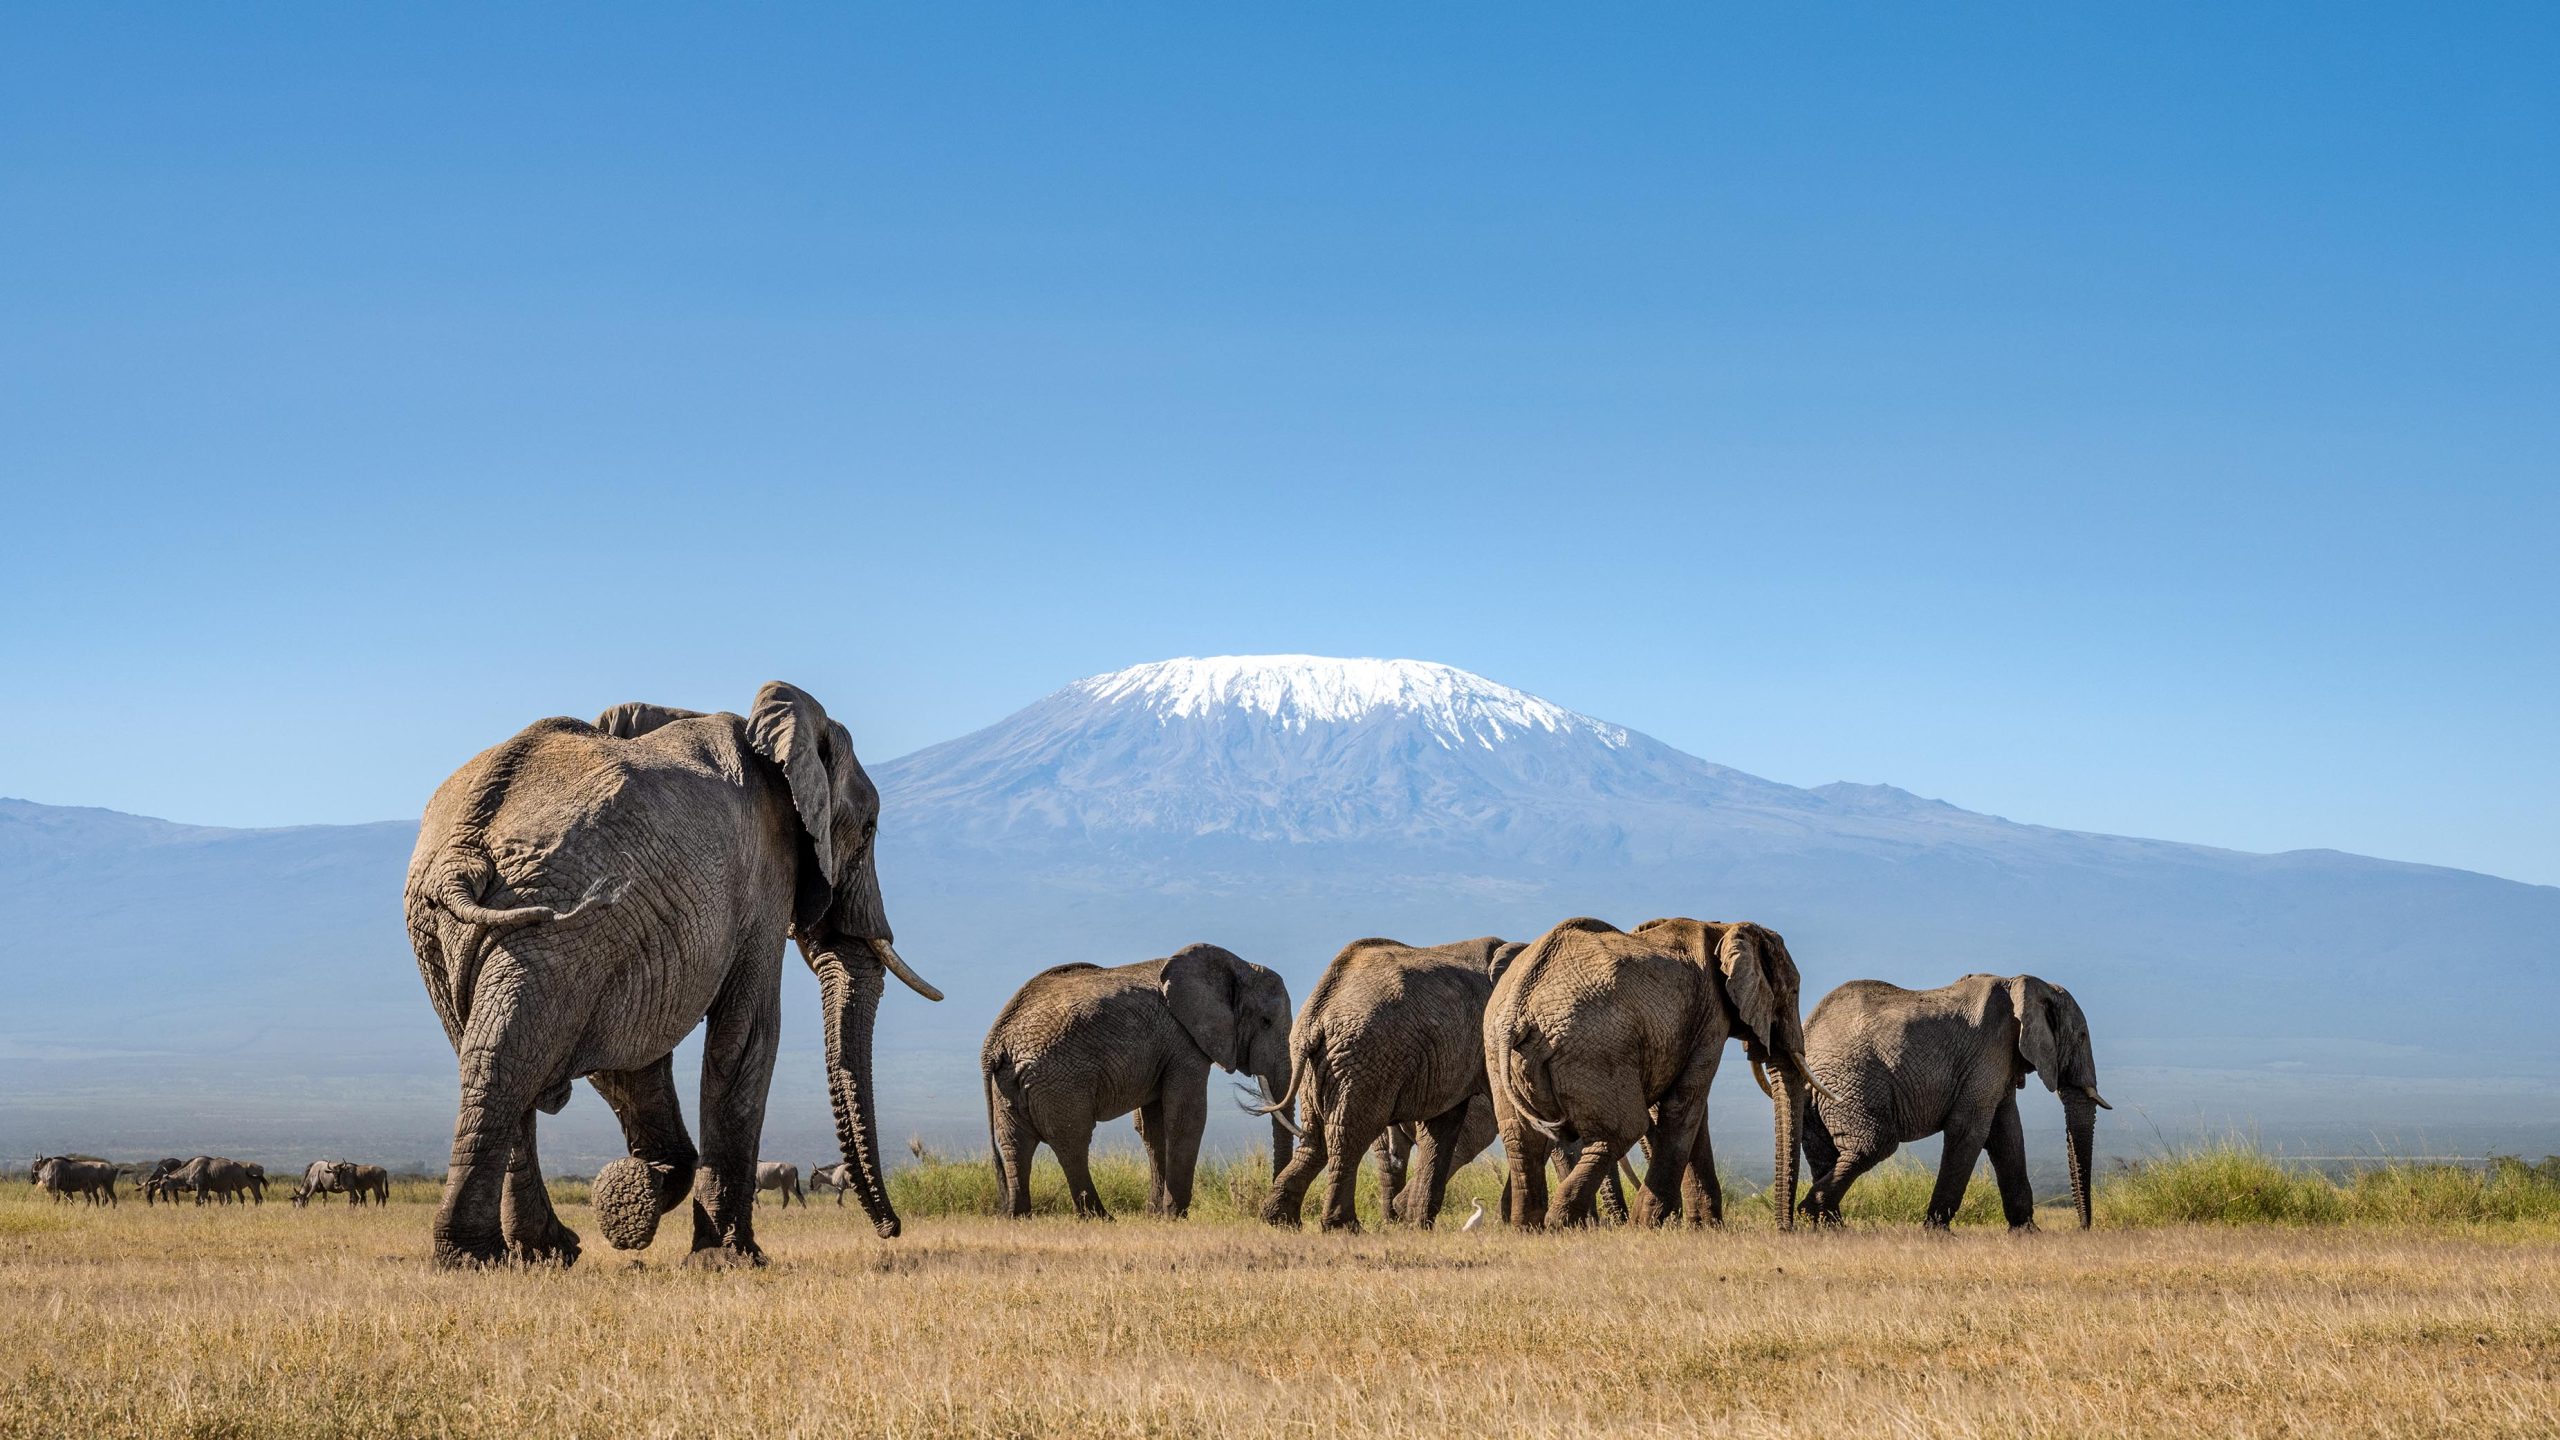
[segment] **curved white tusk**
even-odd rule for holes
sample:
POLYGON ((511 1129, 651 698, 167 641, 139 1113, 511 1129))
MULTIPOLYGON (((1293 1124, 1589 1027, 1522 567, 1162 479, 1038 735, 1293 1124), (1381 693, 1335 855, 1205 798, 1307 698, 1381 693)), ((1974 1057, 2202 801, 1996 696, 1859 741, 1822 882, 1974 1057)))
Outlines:
POLYGON ((2086 1096, 2101 1108, 2111 1110, 2113 1108, 2093 1086, 2084 1086, 2080 1088, 2086 1096))
POLYGON ((885 967, 914 991, 928 1000, 938 1002, 944 999, 943 993, 916 973, 900 958, 892 945, 888 941, 875 939, 868 942, 885 967))

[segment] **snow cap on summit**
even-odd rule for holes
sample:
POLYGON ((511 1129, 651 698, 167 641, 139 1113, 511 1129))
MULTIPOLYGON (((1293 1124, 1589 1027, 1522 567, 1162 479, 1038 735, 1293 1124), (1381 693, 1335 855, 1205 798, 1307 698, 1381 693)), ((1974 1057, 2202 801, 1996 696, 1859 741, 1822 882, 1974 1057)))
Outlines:
POLYGON ((1474 744, 1489 748, 1513 735, 1535 730, 1589 735, 1611 748, 1624 748, 1629 732, 1453 666, 1409 659, 1351 659, 1303 655, 1178 657, 1078 681, 1069 691, 1103 704, 1135 706, 1161 720, 1195 717, 1223 709, 1269 715, 1285 730, 1302 731, 1312 724, 1356 723, 1381 710, 1413 715, 1444 745, 1474 744))

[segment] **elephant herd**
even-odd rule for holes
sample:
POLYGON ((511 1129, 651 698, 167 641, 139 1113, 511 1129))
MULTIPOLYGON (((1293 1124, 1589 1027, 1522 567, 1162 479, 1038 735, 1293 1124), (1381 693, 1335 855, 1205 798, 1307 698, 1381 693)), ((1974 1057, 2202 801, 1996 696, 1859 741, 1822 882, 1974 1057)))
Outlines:
MULTIPOLYGON (((1773 1104, 1780 1223, 1793 1223, 1798 1153, 1814 1162, 1806 1213, 1831 1220, 1855 1177, 1905 1141, 1944 1130, 1948 1152, 1929 1220, 1945 1224, 1978 1155, 1989 1149, 2012 1223, 2030 1223, 2014 1091, 2031 1071, 2063 1095, 2082 1224, 2095 1075, 2084 1020, 2066 992, 2031 977, 1972 977, 1937 992, 1853 983, 1800 1020, 1797 971, 1781 937, 1758 924, 1666 919, 1625 930, 1577 918, 1524 945, 1486 939, 1426 948, 1373 939, 1344 949, 1295 1018, 1281 977, 1212 944, 1137 965, 1060 965, 1031 978, 994 1021, 980 1058, 1001 1209, 1027 1214, 1031 1153, 1045 1142, 1059 1158, 1080 1215, 1104 1213, 1087 1164, 1094 1124, 1133 1112, 1150 1161, 1150 1211, 1180 1216, 1190 1205, 1212 1066, 1247 1076, 1271 1128, 1275 1179, 1265 1218, 1294 1224, 1317 1171, 1329 1177, 1323 1224, 1350 1227, 1351 1174, 1373 1142, 1403 1171, 1392 1209, 1428 1225, 1454 1169, 1500 1137, 1510 1166, 1505 1218, 1522 1227, 1583 1222, 1624 1206, 1646 1223, 1720 1220, 1724 1208, 1706 1128, 1707 1094, 1729 1039, 1773 1104), (1624 1170, 1641 1142, 1646 1174, 1624 1170)), ((617 1249, 649 1246, 662 1217, 691 1199, 691 1265, 762 1265, 752 1206, 760 1187, 806 1199, 756 1160, 780 1023, 781 954, 792 943, 819 982, 827 1085, 844 1160, 810 1176, 854 1195, 881 1236, 900 1233, 882 1156, 871 1052, 886 978, 942 999, 896 952, 874 858, 881 802, 843 726, 803 689, 765 684, 744 716, 627 702, 590 721, 543 719, 465 763, 430 799, 404 884, 404 915, 423 984, 458 1058, 461 1085, 450 1166, 431 1232, 437 1264, 573 1263, 582 1243, 554 1214, 536 1152, 536 1124, 586 1078, 620 1120, 628 1156, 602 1167, 590 1192, 600 1228, 617 1249), (671 1052, 703 1024, 698 1148, 678 1106, 671 1052)))
POLYGON ((1387 1216, 1429 1227, 1454 1172, 1500 1138, 1508 1164, 1503 1218, 1522 1228, 1589 1223, 1606 1213, 1644 1224, 1720 1224, 1725 1208, 1708 1129, 1708 1095, 1729 1040, 1741 1042, 1747 1071, 1774 1107, 1774 1208, 1782 1228, 1795 1223, 1799 1154, 1814 1170, 1802 1213, 1835 1224, 1849 1185, 1903 1143, 1943 1132, 1941 1171, 1924 1222, 1950 1224, 1976 1163, 1988 1149, 2009 1224, 2034 1225, 2016 1095, 2030 1073, 2062 1097, 2075 1215, 2090 1224, 2089 1145, 2099 1096, 2087 1022, 2069 992, 2033 976, 1972 976, 1930 992, 1859 980, 1839 988, 1801 1021, 1798 970, 1782 936, 1760 924, 1660 918, 1629 930, 1575 917, 1527 944, 1487 937, 1426 948, 1367 938, 1339 952, 1292 1023, 1279 977, 1212 945, 1194 945, 1167 959, 1113 968, 1069 964, 1033 976, 1001 1011, 980 1055, 1002 1213, 1030 1214, 1027 1169, 1033 1147, 1046 1142, 1058 1158, 1079 1216, 1106 1217, 1087 1165, 1094 1124, 1133 1111, 1151 1163, 1149 1212, 1180 1217, 1189 1207, 1211 1064, 1251 1077, 1273 1132, 1273 1184, 1261 1218, 1294 1227, 1318 1172, 1327 1179, 1321 1226, 1356 1231, 1355 1175, 1365 1153, 1379 1151, 1387 1216), (1646 1166, 1640 1178, 1626 1164, 1638 1143, 1646 1166))

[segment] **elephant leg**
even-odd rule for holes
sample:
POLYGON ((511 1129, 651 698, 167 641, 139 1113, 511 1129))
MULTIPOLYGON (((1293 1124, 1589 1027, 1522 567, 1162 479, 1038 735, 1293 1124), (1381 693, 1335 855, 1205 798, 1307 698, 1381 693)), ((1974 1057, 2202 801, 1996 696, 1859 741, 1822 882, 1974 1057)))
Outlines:
POLYGON ((1052 1135, 1049 1142, 1061 1165, 1077 1215, 1082 1218, 1108 1221, 1110 1217, 1092 1180, 1089 1167, 1090 1124, 1080 1129, 1071 1128, 1052 1135))
POLYGON ((587 1079, 614 1112, 622 1128, 628 1154, 651 1167, 651 1180, 660 1216, 682 1204, 690 1193, 699 1157, 683 1118, 673 1074, 673 1057, 671 1053, 651 1065, 627 1071, 598 1071, 587 1079))
POLYGON ((1355 1234, 1362 1232, 1357 1213, 1357 1179, 1362 1159, 1385 1128, 1382 1122, 1341 1112, 1333 1118, 1334 1135, 1327 1161, 1327 1193, 1322 1213, 1321 1228, 1328 1231, 1340 1230, 1355 1234))
POLYGON ((574 1264, 581 1248, 578 1236, 558 1220, 540 1169, 535 1135, 538 1112, 529 1109, 521 1121, 510 1158, 502 1201, 502 1231, 513 1259, 526 1264, 574 1264))
POLYGON ((1164 1174, 1162 1096, 1141 1105, 1133 1114, 1133 1120, 1149 1162, 1149 1196, 1145 1212, 1153 1217, 1165 1214, 1170 1204, 1164 1174))
POLYGON ((1593 1222, 1595 1206, 1603 1181, 1614 1181, 1612 1172, 1630 1142, 1584 1138, 1578 1144, 1578 1156, 1557 1188, 1548 1208, 1547 1222, 1552 1226, 1587 1225, 1593 1222))
POLYGON ((1926 1228, 1948 1229, 1960 1209, 1985 1144, 1991 1124, 1990 1117, 1959 1116, 1943 1131, 1943 1150, 1938 1174, 1924 1222, 1926 1228))
POLYGON ((1166 1198, 1163 1213, 1177 1219, 1186 1217, 1193 1199, 1197 1161, 1208 1116, 1207 1087, 1210 1079, 1204 1068, 1197 1083, 1175 1081, 1157 1103, 1161 1133, 1162 1183, 1166 1198))
POLYGON ((1265 1223, 1295 1228, 1302 1223, 1304 1197, 1318 1171, 1324 1169, 1328 1160, 1329 1117, 1310 1111, 1304 1125, 1304 1137, 1294 1150, 1288 1162, 1274 1178, 1272 1189, 1262 1208, 1261 1217, 1265 1223))
POLYGON ((1721 1226, 1724 1220, 1724 1198, 1713 1152, 1710 1130, 1702 1122, 1690 1147, 1688 1163, 1681 1181, 1683 1204, 1688 1223, 1692 1228, 1721 1226))
POLYGON ((1391 1222, 1408 1218, 1399 1208, 1409 1181, 1407 1159, 1415 1144, 1405 1126, 1389 1125, 1380 1135, 1372 1148, 1377 1161, 1383 1218, 1391 1222))
MULTIPOLYGON (((1039 1139, 1021 1106, 998 1096, 991 1111, 999 1176, 1003 1193, 998 1197, 999 1213, 1012 1218, 1027 1218, 1032 1212, 1030 1173, 1039 1139)), ((837 1187, 838 1205, 842 1204, 843 1190, 837 1187)))
POLYGON ((1532 1230, 1545 1226, 1549 1202, 1547 1172, 1553 1144, 1535 1131, 1522 1126, 1523 1133, 1517 1141, 1507 1133, 1503 1138, 1510 1171, 1505 1188, 1508 1221, 1516 1228, 1532 1230))
POLYGON ((703 1055, 701 1103, 702 1144, 694 1197, 694 1236, 688 1264, 717 1267, 736 1264, 763 1265, 764 1257, 753 1233, 757 1154, 780 1026, 778 954, 755 966, 742 959, 709 1012, 703 1055))
POLYGON ((572 1027, 563 1024, 558 998, 543 996, 516 965, 498 969, 504 956, 494 955, 484 962, 481 986, 460 1044, 461 1100, 445 1191, 432 1228, 435 1262, 445 1268, 499 1263, 508 1256, 503 1223, 503 1195, 516 1142, 540 1095, 558 1082, 557 1072, 566 1066, 572 1027))
POLYGON ((2033 1190, 2028 1176, 2021 1121, 2014 1091, 2004 1097, 1994 1113, 1986 1145, 1999 1191, 2005 1220, 2012 1230, 2035 1230, 2033 1190))
POLYGON ((1461 1157, 1461 1134, 1468 1120, 1468 1105, 1462 1104, 1428 1121, 1421 1129, 1415 1151, 1418 1172, 1412 1184, 1424 1187, 1409 1203, 1406 1219, 1424 1229, 1434 1228, 1437 1215, 1445 1203, 1447 1185, 1458 1167, 1471 1157, 1461 1157))

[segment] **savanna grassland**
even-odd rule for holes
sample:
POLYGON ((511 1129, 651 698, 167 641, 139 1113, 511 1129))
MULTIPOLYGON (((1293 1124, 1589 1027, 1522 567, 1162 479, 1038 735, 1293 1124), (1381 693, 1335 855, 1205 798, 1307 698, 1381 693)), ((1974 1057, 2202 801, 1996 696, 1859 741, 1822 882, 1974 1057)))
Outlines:
MULTIPOLYGON (((983 1218, 982 1165, 922 1163, 898 1177, 907 1235, 880 1242, 852 1205, 758 1209, 767 1270, 704 1274, 681 1269, 688 1228, 675 1216, 639 1263, 606 1249, 582 1208, 564 1212, 589 1242, 575 1270, 445 1274, 425 1264, 431 1186, 404 1184, 388 1210, 57 1205, 17 1183, 0 1190, 0 1435, 1102 1436, 1145 1435, 2549 1435, 2560 1429, 2560 1187, 2518 1166, 2486 1174, 2421 1166, 2345 1184, 2292 1174, 2241 1151, 2215 1151, 2107 1179, 2098 1230, 2011 1237, 1994 1224, 1929 1235, 1879 1212, 1915 1213, 1928 1178, 1912 1166, 1874 1176, 1843 1233, 1781 1235, 1749 1200, 1717 1234, 1603 1230, 1529 1237, 1486 1227, 1328 1236, 1238 1223, 1262 1189, 1249 1162, 1206 1173, 1191 1222, 983 1218)), ((1105 1195, 1126 1208, 1143 1178, 1125 1161, 1105 1168, 1105 1195)), ((1457 1216, 1494 1183, 1482 1165, 1460 1178, 1457 1216)))

